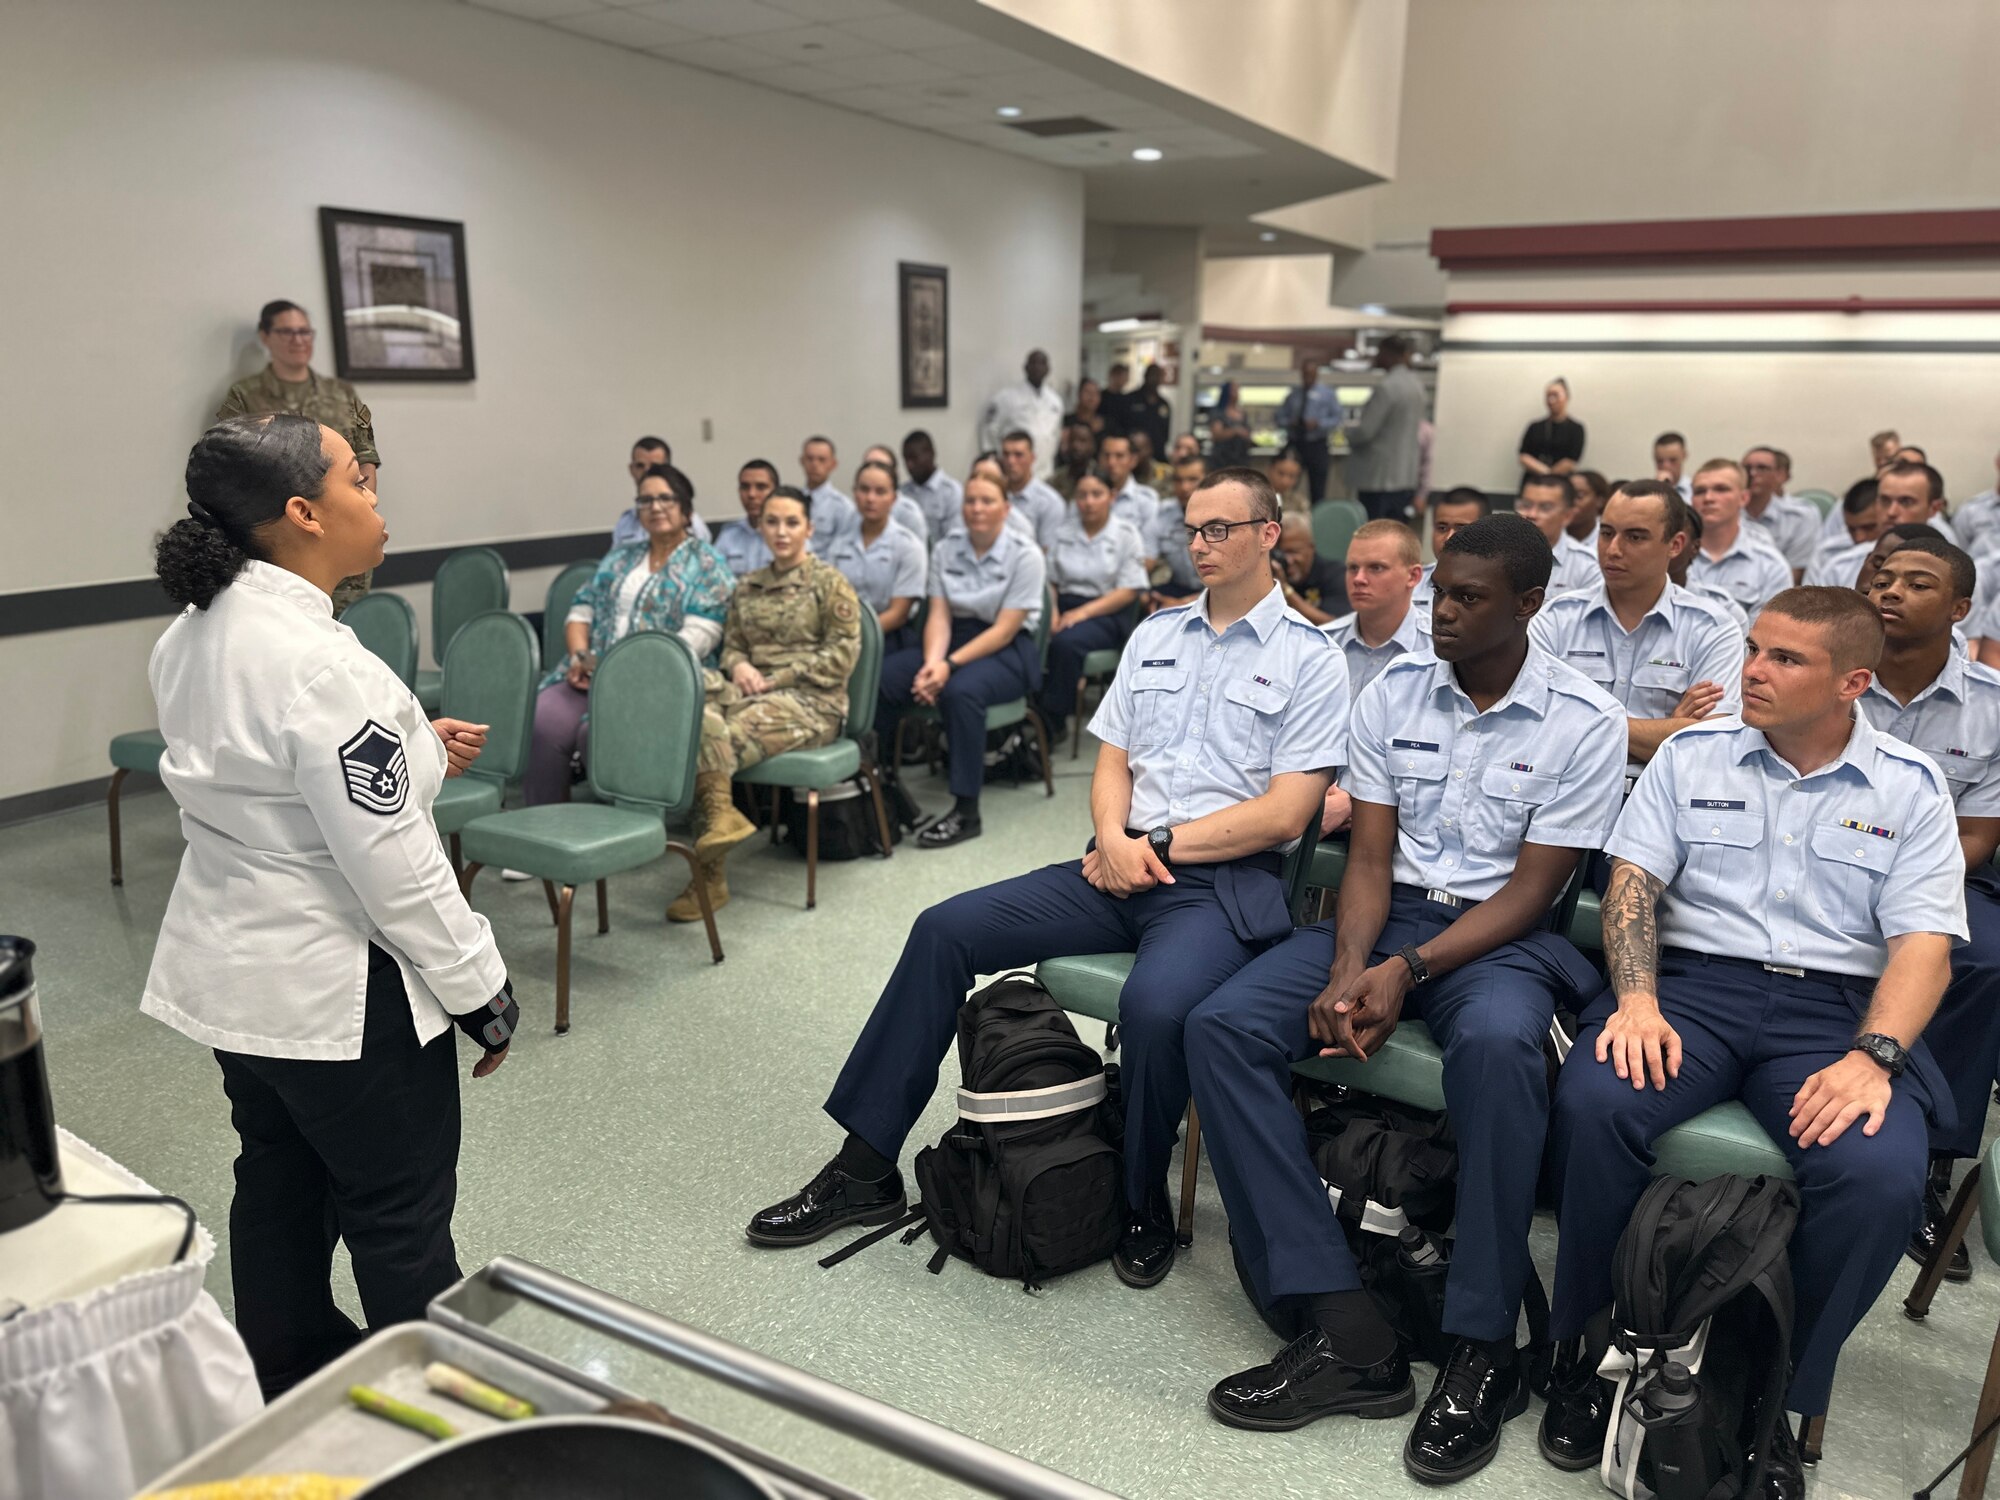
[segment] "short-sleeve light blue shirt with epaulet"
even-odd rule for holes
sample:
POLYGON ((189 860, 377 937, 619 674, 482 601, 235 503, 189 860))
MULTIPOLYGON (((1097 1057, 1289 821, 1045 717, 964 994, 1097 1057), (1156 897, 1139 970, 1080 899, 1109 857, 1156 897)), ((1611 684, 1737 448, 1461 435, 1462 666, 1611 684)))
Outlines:
POLYGON ((1341 648, 1349 669, 1351 690, 1356 697, 1398 656, 1430 649, 1430 617, 1428 607, 1419 610, 1413 601, 1391 636, 1379 646, 1370 647, 1361 637, 1357 613, 1351 612, 1332 621, 1322 628, 1341 648))
POLYGON ((1784 494, 1773 495, 1762 517, 1754 515, 1746 508, 1742 514, 1743 523, 1760 527, 1791 568, 1802 571, 1808 567, 1816 555, 1821 534, 1822 516, 1813 503, 1784 494))
POLYGON ((1023 628, 1031 632, 1037 627, 1043 607, 1047 568, 1043 554, 1030 538, 1012 528, 1004 528, 982 558, 975 550, 968 533, 961 531, 946 536, 932 552, 927 594, 946 598, 954 618, 973 618, 991 624, 1003 609, 1022 609, 1028 613, 1023 628))
POLYGON ((927 552, 930 539, 928 519, 919 503, 911 498, 899 493, 893 503, 890 517, 891 523, 904 529, 917 539, 927 552))
POLYGON ((927 523, 929 539, 933 544, 944 536, 961 517, 963 495, 960 483, 937 468, 926 481, 919 483, 913 479, 904 480, 899 487, 899 494, 916 502, 921 508, 927 523))
POLYGON ((773 557, 759 530, 745 519, 725 524, 716 535, 713 545, 723 557, 734 574, 739 577, 771 565, 773 557))
POLYGON ((814 554, 824 557, 827 549, 843 536, 858 534, 860 527, 859 513, 851 498, 834 486, 830 480, 807 492, 810 505, 810 517, 813 529, 810 547, 814 554))
POLYGON ((897 598, 923 599, 927 583, 928 561, 925 545, 913 533, 891 521, 871 544, 859 534, 844 536, 820 554, 822 560, 839 569, 868 608, 880 615, 897 598))
POLYGON ((1095 598, 1119 589, 1143 590, 1148 582, 1143 563, 1142 541, 1132 527, 1112 515, 1094 536, 1086 532, 1080 519, 1071 515, 1057 528, 1049 554, 1049 580, 1059 596, 1067 595, 1095 598))
POLYGON ((1182 593, 1199 591, 1203 586, 1191 556, 1184 505, 1174 496, 1163 496, 1157 506, 1149 545, 1142 555, 1153 557, 1166 564, 1169 574, 1168 587, 1182 593))
POLYGON ((1276 775, 1336 769, 1346 760, 1349 698, 1346 661, 1323 631, 1285 604, 1282 590, 1273 586, 1250 611, 1218 634, 1209 621, 1207 592, 1187 604, 1162 609, 1138 624, 1123 651, 1116 675, 1088 728, 1098 739, 1125 751, 1134 782, 1128 827, 1175 826, 1265 794, 1276 775))
POLYGON ((1852 588, 1856 586, 1861 568, 1877 544, 1874 540, 1859 542, 1850 541, 1844 530, 1841 539, 1823 544, 1811 565, 1806 570, 1803 581, 1807 586, 1826 586, 1852 588))
POLYGON ((1068 507, 1061 495, 1049 485, 1032 478, 1023 489, 1009 494, 1009 500, 1013 513, 1024 517, 1029 523, 1035 542, 1046 552, 1052 547, 1057 531, 1067 517, 1068 507))
POLYGON ((1771 598, 1792 586, 1791 566, 1758 526, 1746 521, 1729 547, 1718 558, 1697 547, 1689 566, 1689 581, 1723 589, 1751 617, 1771 598))
POLYGON ((1969 661, 1955 643, 1937 677, 1904 706, 1876 678, 1858 701, 1859 709, 1875 728, 1925 753, 1942 773, 1960 818, 2000 818, 2000 671, 1969 661))
POLYGON ((1838 759, 1803 777, 1774 750, 1763 732, 1730 717, 1691 726, 1667 740, 1639 778, 1605 850, 1667 883, 1658 908, 1661 944, 1788 968, 1877 977, 1886 965, 1886 939, 1913 932, 1944 933, 1965 941, 1964 860, 1947 783, 1927 756, 1858 718, 1838 759))
POLYGON ((1151 488, 1129 478, 1112 500, 1112 514, 1134 526, 1144 540, 1154 537, 1159 504, 1158 496, 1151 488))
MULTIPOLYGON (((1623 628, 1603 586, 1548 601, 1530 624, 1530 638, 1551 655, 1573 667, 1625 706, 1629 718, 1658 719, 1670 717, 1689 686, 1707 680, 1724 689, 1717 715, 1734 715, 1740 704, 1740 681, 1745 649, 1743 632, 1723 605, 1667 582, 1660 595, 1630 633, 1623 628)), ((1639 762, 1628 767, 1636 775, 1639 762)))
POLYGON ((1396 808, 1399 834, 1391 868, 1393 881, 1475 901, 1494 897, 1512 876, 1523 842, 1584 850, 1601 848, 1616 819, 1622 788, 1627 736, 1625 712, 1615 699, 1532 643, 1511 687, 1492 707, 1481 713, 1459 686, 1453 667, 1428 650, 1393 660, 1356 700, 1345 786, 1355 800, 1396 808))
POLYGON ((1565 531, 1554 546, 1551 576, 1545 592, 1545 599, 1552 599, 1569 593, 1586 591, 1601 586, 1602 574, 1595 546, 1568 535, 1565 531))

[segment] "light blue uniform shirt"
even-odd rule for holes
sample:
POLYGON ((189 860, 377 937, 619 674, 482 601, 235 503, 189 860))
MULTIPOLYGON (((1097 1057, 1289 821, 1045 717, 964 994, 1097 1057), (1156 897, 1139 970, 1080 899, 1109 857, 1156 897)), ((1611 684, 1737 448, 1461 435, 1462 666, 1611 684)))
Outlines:
POLYGON ((826 549, 843 536, 857 535, 860 527, 859 513, 850 497, 836 488, 829 481, 807 492, 811 507, 810 515, 814 533, 809 546, 814 554, 824 557, 826 549))
POLYGON ((1156 520, 1160 504, 1156 491, 1130 478, 1113 498, 1112 513, 1116 518, 1127 521, 1137 530, 1142 539, 1150 541, 1156 534, 1156 520))
POLYGON ((1010 508, 1014 514, 1022 516, 1028 521, 1037 544, 1046 552, 1053 546, 1057 532, 1068 514, 1068 505, 1058 492, 1042 481, 1032 479, 1023 489, 1009 494, 1010 508))
POLYGON ((1274 586, 1247 614, 1218 634, 1208 620, 1209 595, 1159 611, 1139 623, 1123 651, 1115 678, 1088 727, 1094 736, 1125 751, 1134 782, 1127 827, 1178 825, 1263 795, 1276 775, 1335 769, 1346 761, 1349 696, 1345 660, 1326 635, 1285 604, 1282 590, 1274 586))
POLYGON ((973 618, 991 625, 1003 609, 1013 608, 1028 611, 1023 630, 1033 631, 1041 620, 1047 566, 1039 547, 1019 532, 1004 528, 983 558, 977 555, 968 535, 962 531, 945 537, 931 554, 927 594, 946 598, 954 618, 973 618))
MULTIPOLYGON (((1530 623, 1530 639, 1589 679, 1624 706, 1631 719, 1669 718, 1688 688, 1704 679, 1724 689, 1717 716, 1733 716, 1740 708, 1740 678, 1745 654, 1744 633, 1724 606, 1669 583, 1632 632, 1626 633, 1602 586, 1548 602, 1530 623)), ((1628 765, 1628 774, 1637 775, 1641 762, 1628 765)))
POLYGON ((732 572, 739 577, 771 565, 773 557, 760 532, 743 519, 725 524, 713 544, 728 564, 732 572))
POLYGON ((906 479, 899 485, 899 494, 915 502, 921 509, 926 521, 929 542, 934 543, 941 539, 961 520, 963 493, 961 484, 939 469, 933 471, 929 479, 920 484, 912 479, 906 479))
POLYGON ((1470 900, 1490 899, 1511 879, 1523 842, 1584 850, 1600 849, 1617 818, 1628 734, 1622 707, 1590 681, 1531 644, 1522 667, 1506 695, 1481 714, 1457 683, 1453 668, 1428 650, 1392 661, 1356 700, 1346 787, 1353 799, 1396 808, 1399 817, 1392 881, 1470 900))
POLYGON ((1094 537, 1087 534, 1080 519, 1072 514, 1057 528, 1049 554, 1049 581, 1058 594, 1096 598, 1118 589, 1144 590, 1147 586, 1141 538, 1128 524, 1112 516, 1094 537))
MULTIPOLYGON (((613 526, 612 542, 613 548, 630 542, 648 540, 648 535, 639 517, 637 508, 635 504, 624 511, 613 526)), ((698 515, 691 517, 689 529, 690 534, 704 541, 712 541, 709 525, 698 515)))
POLYGON ((1430 620, 1428 606, 1420 610, 1413 601, 1390 638, 1379 646, 1369 647, 1360 636, 1357 613, 1348 613, 1322 627, 1342 650, 1348 666, 1352 691, 1357 698, 1391 661, 1402 655, 1430 649, 1430 620))
POLYGON ((1760 527, 1794 571, 1801 571, 1808 567, 1816 555, 1821 537, 1822 518, 1818 508, 1809 502, 1782 493, 1773 497, 1762 516, 1755 516, 1746 507, 1742 514, 1743 521, 1760 527))
POLYGON ((1886 962, 1886 938, 1913 932, 1945 933, 1965 940, 1964 861, 1946 783, 1925 755, 1859 721, 1839 759, 1804 778, 1772 749, 1764 734, 1735 718, 1694 725, 1665 742, 1637 783, 1605 851, 1667 882, 1659 907, 1660 942, 1707 954, 1868 977, 1879 976, 1886 962))
POLYGON ((897 598, 923 599, 929 562, 924 544, 916 535, 891 521, 871 545, 859 534, 843 537, 819 556, 842 573, 868 608, 879 615, 897 598))
POLYGON ((1690 584, 1703 584, 1722 589, 1751 617, 1773 596, 1792 586, 1791 565, 1754 523, 1740 525, 1737 537, 1719 557, 1712 557, 1702 548, 1697 548, 1688 569, 1690 584))
POLYGON ((1289 429, 1305 419, 1316 421, 1319 426, 1305 434, 1308 442, 1324 441, 1341 423, 1343 412, 1335 390, 1316 382, 1311 388, 1294 386, 1281 403, 1277 420, 1280 427, 1289 429))
POLYGON ((1437 563, 1434 561, 1423 566, 1419 582, 1412 596, 1412 609, 1421 612, 1426 621, 1426 629, 1430 619, 1435 592, 1433 578, 1437 563))
POLYGON ((1959 535, 1962 548, 1976 557, 2000 547, 2000 491, 1988 490, 1963 503, 1951 515, 1951 523, 1959 535))
POLYGON ((1851 541, 1844 527, 1839 541, 1825 543, 1804 576, 1803 583, 1810 586, 1855 587, 1862 566, 1877 544, 1874 540, 1856 543, 1851 541))
POLYGON ((1189 547, 1184 506, 1175 497, 1161 497, 1155 515, 1153 531, 1144 556, 1151 556, 1166 564, 1169 571, 1169 578, 1164 588, 1181 594, 1199 592, 1203 585, 1195 568, 1189 547))
POLYGON ((1959 816, 1970 818, 2000 817, 2000 671, 1968 661, 1960 648, 1949 652, 1942 672, 1906 705, 1901 705, 1876 679, 1858 701, 1859 710, 1876 729, 1924 752, 1943 775, 1959 816))
POLYGON ((1546 588, 1545 601, 1570 593, 1587 591, 1601 586, 1602 574, 1594 544, 1581 541, 1564 532, 1554 547, 1551 577, 1546 588))
POLYGON ((928 519, 919 503, 899 493, 892 506, 890 517, 891 523, 909 532, 927 551, 930 539, 928 519))

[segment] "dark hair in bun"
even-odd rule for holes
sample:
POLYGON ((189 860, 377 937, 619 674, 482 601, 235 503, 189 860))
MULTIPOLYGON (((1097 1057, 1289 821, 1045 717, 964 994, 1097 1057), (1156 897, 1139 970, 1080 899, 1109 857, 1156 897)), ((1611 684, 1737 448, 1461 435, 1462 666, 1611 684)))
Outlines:
POLYGON ((319 497, 328 467, 317 421, 293 414, 232 417, 209 428, 191 449, 186 470, 189 516, 174 523, 155 540, 155 571, 168 597, 177 605, 206 609, 251 558, 269 560, 257 532, 282 514, 290 496, 319 497))

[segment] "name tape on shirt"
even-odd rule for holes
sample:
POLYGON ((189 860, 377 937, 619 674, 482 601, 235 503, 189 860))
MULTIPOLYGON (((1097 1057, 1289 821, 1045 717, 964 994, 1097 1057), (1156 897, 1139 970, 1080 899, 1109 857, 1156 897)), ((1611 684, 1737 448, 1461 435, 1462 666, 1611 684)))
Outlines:
POLYGON ((348 795, 353 804, 376 815, 391 816, 405 808, 408 786, 407 763, 403 744, 395 732, 369 719, 356 734, 340 747, 339 755, 348 795))
POLYGON ((1140 664, 1142 668, 1172 667, 1177 665, 1177 658, 1169 659, 1144 659, 1140 664))
POLYGON ((1400 738, 1392 738, 1391 747, 1397 749, 1405 749, 1427 751, 1437 751, 1441 748, 1438 742, 1424 741, 1400 738))
POLYGON ((1745 800, 1691 798, 1689 802, 1690 808, 1702 810, 1747 810, 1747 804, 1745 800))
POLYGON ((1572 649, 1566 653, 1568 656, 1593 659, 1604 659, 1608 653, 1602 650, 1580 649, 1572 649))
POLYGON ((1842 819, 1838 825, 1842 828, 1863 833, 1880 838, 1892 840, 1897 836, 1894 830, 1875 825, 1870 825, 1855 819, 1842 819))

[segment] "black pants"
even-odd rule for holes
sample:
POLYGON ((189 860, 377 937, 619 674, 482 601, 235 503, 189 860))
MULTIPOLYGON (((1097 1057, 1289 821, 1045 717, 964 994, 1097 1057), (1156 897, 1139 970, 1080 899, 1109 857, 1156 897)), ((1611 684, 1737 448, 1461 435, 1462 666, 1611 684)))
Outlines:
POLYGON ((1316 505, 1326 498, 1329 477, 1330 457, 1325 436, 1306 439, 1298 445, 1307 480, 1310 502, 1316 505))
POLYGON ((428 1301, 461 1277, 450 1232, 461 1130, 454 1030, 419 1046, 401 973, 386 951, 370 946, 362 1056, 352 1061, 306 1061, 216 1051, 240 1144, 229 1226, 236 1323, 252 1356, 266 1399, 284 1393, 364 1337, 333 1300, 329 1281, 333 1246, 344 1238, 370 1330, 423 1318, 428 1301))
POLYGON ((1386 519, 1405 520, 1415 497, 1414 489, 1398 490, 1358 491, 1357 497, 1369 519, 1386 519))

